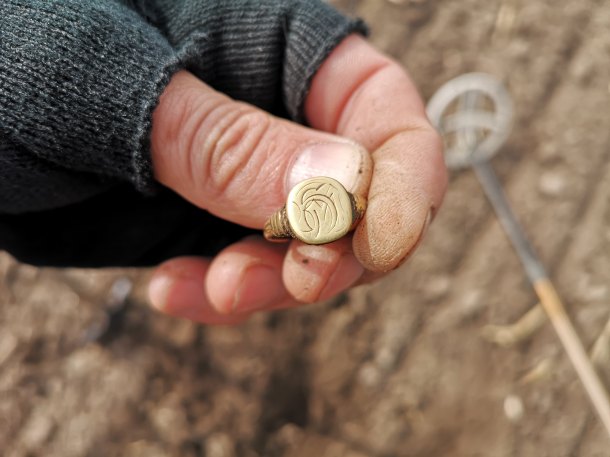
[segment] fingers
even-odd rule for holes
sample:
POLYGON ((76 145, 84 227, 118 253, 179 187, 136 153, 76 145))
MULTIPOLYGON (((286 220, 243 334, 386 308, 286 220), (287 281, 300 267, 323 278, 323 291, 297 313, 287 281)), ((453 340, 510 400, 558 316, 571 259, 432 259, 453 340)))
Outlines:
POLYGON ((295 306, 297 302, 292 298, 285 288, 282 281, 282 265, 287 247, 268 243, 259 237, 249 237, 228 247, 211 261, 201 258, 185 257, 169 260, 155 270, 149 288, 149 297, 154 307, 167 314, 209 324, 236 324, 242 322, 254 312, 295 306))
POLYGON ((360 262, 354 256, 351 247, 351 237, 346 237, 333 243, 322 246, 307 245, 299 241, 293 241, 287 253, 283 268, 283 280, 288 291, 298 300, 302 302, 313 302, 330 298, 355 284, 363 275, 364 269, 360 262))
POLYGON ((288 246, 268 243, 260 237, 253 236, 231 245, 214 258, 205 281, 207 295, 215 309, 224 314, 249 313, 256 311, 273 309, 290 306, 295 302, 285 288, 282 279, 282 266, 286 252, 288 246))
POLYGON ((245 314, 222 315, 216 311, 206 295, 204 284, 210 263, 207 259, 188 257, 182 257, 167 261, 158 267, 153 274, 148 289, 150 301, 154 308, 162 312, 173 316, 207 324, 224 325, 230 325, 237 324, 245 320, 249 316, 245 314))
POLYGON ((353 240, 354 253, 367 269, 374 271, 388 271, 400 265, 422 239, 429 222, 442 202, 447 180, 440 139, 427 120, 423 104, 409 77, 399 65, 374 49, 360 37, 351 36, 338 46, 314 77, 305 108, 307 118, 313 127, 353 138, 372 152, 375 170, 369 191, 367 213, 356 230, 353 240))
POLYGON ((312 130, 275 117, 244 103, 237 102, 217 92, 187 72, 180 72, 174 76, 164 92, 154 113, 151 146, 153 167, 156 179, 180 194, 186 199, 220 217, 249 227, 262 228, 266 219, 285 203, 286 195, 293 186, 304 179, 321 175, 334 177, 352 192, 365 192, 369 185, 372 168, 370 157, 366 150, 352 141, 327 133, 312 130))
POLYGON ((444 178, 437 172, 443 168, 443 163, 430 158, 430 151, 441 148, 434 135, 420 132, 395 136, 373 154, 376 170, 369 193, 369 205, 365 216, 356 230, 354 237, 354 249, 356 256, 372 271, 389 271, 400 265, 423 239, 436 209, 441 204, 441 198, 435 190, 444 187, 444 178), (405 167, 404 155, 410 158, 405 167))
POLYGON ((446 175, 439 138, 426 119, 423 105, 407 74, 394 62, 376 51, 359 37, 349 37, 334 51, 315 77, 304 109, 312 127, 354 139, 372 151, 375 169, 373 178, 371 156, 356 143, 278 119, 216 92, 186 72, 177 74, 166 89, 153 116, 152 155, 156 178, 194 203, 221 217, 243 225, 261 228, 268 216, 284 204, 285 195, 293 185, 305 178, 322 175, 335 177, 352 193, 369 194, 368 210, 353 236, 325 246, 308 246, 296 241, 287 246, 270 245, 259 239, 246 239, 222 251, 211 263, 203 260, 177 259, 161 267, 151 290, 151 298, 161 310, 208 323, 233 323, 244 319, 254 311, 295 306, 296 301, 309 302, 327 298, 379 272, 391 270, 404 261, 421 240, 429 223, 442 200, 446 184, 446 175))
POLYGON ((362 276, 363 268, 351 253, 349 238, 341 240, 318 252, 314 247, 295 242, 291 245, 270 244, 260 237, 248 237, 227 248, 212 260, 190 257, 177 258, 166 262, 155 270, 149 289, 150 300, 155 308, 167 314, 203 323, 228 325, 242 322, 254 312, 296 307, 300 302, 309 302, 329 298, 354 284, 362 276))

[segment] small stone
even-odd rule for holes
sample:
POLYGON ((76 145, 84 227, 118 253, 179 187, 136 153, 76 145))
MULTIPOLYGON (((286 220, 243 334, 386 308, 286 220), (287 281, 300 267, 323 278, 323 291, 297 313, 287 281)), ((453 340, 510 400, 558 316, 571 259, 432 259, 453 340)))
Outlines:
POLYGON ((26 446, 29 449, 37 449, 46 441, 51 433, 54 424, 48 415, 42 414, 37 411, 34 411, 29 420, 24 427, 22 431, 21 440, 26 446))
POLYGON ((107 306, 111 311, 115 311, 122 308, 124 306, 127 299, 133 288, 133 283, 130 278, 126 277, 120 277, 115 280, 111 286, 110 290, 107 297, 107 306))
POLYGON ((561 173, 553 171, 548 171, 541 174, 539 181, 539 189, 542 194, 549 197, 555 197, 559 196, 564 193, 565 189, 567 188, 567 184, 566 180, 561 173))
POLYGON ((358 377, 361 383, 365 386, 370 388, 379 385, 381 378, 381 374, 378 368, 374 363, 368 362, 363 365, 359 371, 359 375, 358 377))
POLYGON ((171 393, 165 398, 161 400, 159 406, 150 412, 150 417, 152 424, 161 438, 175 446, 188 438, 189 423, 183 408, 180 403, 179 399, 175 393, 171 393))
POLYGON ((504 400, 504 412, 509 421, 513 423, 517 423, 523 418, 524 414, 524 406, 522 401, 520 397, 516 395, 512 394, 507 396, 504 400))
POLYGON ((207 438, 205 444, 205 455, 209 457, 234 457, 236 454, 234 445, 231 439, 228 435, 220 433, 215 433, 207 438))

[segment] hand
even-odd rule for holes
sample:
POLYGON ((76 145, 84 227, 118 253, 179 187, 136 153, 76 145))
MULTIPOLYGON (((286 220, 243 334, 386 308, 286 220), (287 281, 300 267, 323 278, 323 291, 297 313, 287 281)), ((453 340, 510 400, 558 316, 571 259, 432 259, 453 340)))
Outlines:
POLYGON ((232 324, 241 322, 255 311, 285 308, 329 298, 356 284, 370 280, 396 268, 407 258, 421 240, 434 213, 441 204, 446 185, 446 176, 440 139, 427 120, 423 104, 410 78, 399 65, 373 48, 362 38, 354 35, 345 39, 331 54, 314 77, 305 105, 305 114, 311 129, 272 116, 244 103, 237 102, 214 90, 187 72, 177 73, 166 89, 154 114, 151 150, 156 179, 188 200, 220 217, 249 227, 262 228, 267 218, 285 203, 287 193, 294 184, 309 177, 323 175, 337 178, 352 193, 368 194, 368 210, 353 235, 327 245, 310 246, 295 240, 285 244, 272 244, 259 237, 249 237, 228 247, 212 259, 188 257, 172 259, 159 266, 151 279, 149 294, 153 306, 166 313, 208 324, 232 324))

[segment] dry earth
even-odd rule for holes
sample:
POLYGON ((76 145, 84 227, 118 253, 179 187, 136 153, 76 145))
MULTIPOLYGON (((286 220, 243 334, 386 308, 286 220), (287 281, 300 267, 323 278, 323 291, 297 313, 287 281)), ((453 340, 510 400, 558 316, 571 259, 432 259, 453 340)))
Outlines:
MULTIPOLYGON (((13 457, 142 456, 268 457, 455 456, 610 457, 610 445, 547 321, 512 345, 491 343, 489 325, 508 325, 518 320, 537 302, 513 253, 470 171, 453 174, 446 202, 421 249, 408 264, 373 286, 358 289, 333 301, 296 311, 257 316, 240 328, 204 328, 158 315, 146 307, 142 296, 143 272, 131 271, 37 270, 0 255, 0 450, 13 457), (127 276, 136 285, 123 307, 119 299, 127 276)), ((610 4, 593 0, 365 0, 334 2, 346 12, 364 17, 372 26, 372 41, 405 64, 427 99, 443 82, 466 71, 487 71, 505 81, 515 99, 517 115, 513 136, 494 164, 517 211, 552 274, 587 347, 593 347, 610 315, 610 4)), ((610 383, 609 335, 596 346, 602 372, 610 383)))

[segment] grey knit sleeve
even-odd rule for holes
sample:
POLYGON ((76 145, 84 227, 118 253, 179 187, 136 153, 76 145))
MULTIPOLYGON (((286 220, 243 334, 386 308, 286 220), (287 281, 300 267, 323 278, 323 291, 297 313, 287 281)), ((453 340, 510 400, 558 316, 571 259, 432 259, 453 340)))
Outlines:
POLYGON ((127 0, 131 4, 159 28, 182 57, 188 69, 215 88, 237 99, 249 102, 270 111, 286 111, 292 119, 303 121, 302 106, 311 78, 332 49, 347 35, 354 32, 365 33, 366 29, 361 21, 348 19, 321 0, 127 0))
POLYGON ((347 19, 320 1, 273 0, 0 0, 0 213, 21 213, 53 209, 79 202, 127 182, 140 192, 149 194, 154 187, 149 151, 151 116, 160 95, 174 72, 181 68, 187 68, 209 84, 235 98, 249 102, 276 114, 302 121, 302 106, 312 76, 331 50, 350 32, 365 30, 360 22, 347 19))
POLYGON ((151 115, 159 93, 167 83, 172 69, 177 67, 177 58, 170 44, 153 26, 146 24, 136 12, 113 1, 45 0, 3 0, 0 4, 0 136, 2 155, 0 159, 0 210, 11 212, 33 211, 61 206, 86 198, 107 188, 112 182, 127 180, 142 189, 149 185, 150 165, 146 155, 151 115))

